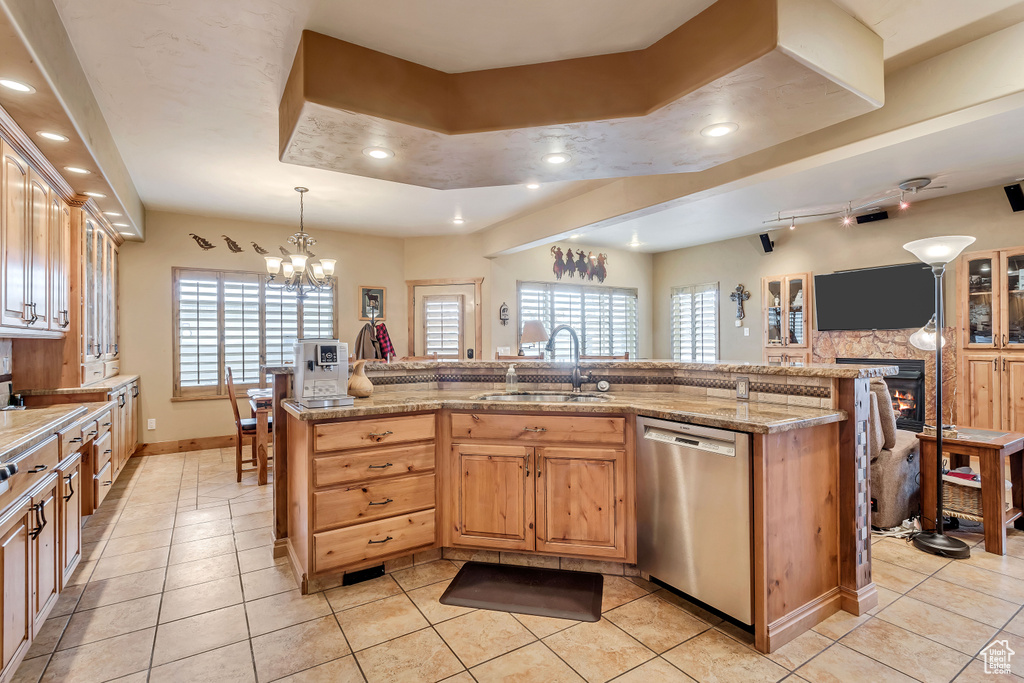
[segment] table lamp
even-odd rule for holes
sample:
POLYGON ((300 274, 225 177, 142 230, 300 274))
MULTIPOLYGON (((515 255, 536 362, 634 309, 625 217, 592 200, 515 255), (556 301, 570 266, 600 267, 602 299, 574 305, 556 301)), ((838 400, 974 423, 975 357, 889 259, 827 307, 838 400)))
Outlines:
POLYGON ((940 556, 958 559, 970 558, 970 547, 962 541, 945 535, 943 525, 943 502, 942 441, 943 435, 942 404, 942 349, 944 342, 937 342, 943 328, 943 280, 946 264, 958 257, 963 250, 976 240, 970 236, 943 236, 909 242, 903 247, 932 268, 935 285, 935 305, 934 326, 929 345, 926 332, 928 325, 913 336, 921 335, 915 340, 925 347, 931 346, 935 353, 935 401, 937 422, 936 429, 936 495, 935 530, 918 532, 912 539, 914 546, 923 551, 940 556))
POLYGON ((523 344, 535 343, 534 344, 547 342, 549 338, 548 334, 543 324, 538 320, 528 320, 523 322, 523 328, 521 333, 519 355, 524 355, 522 348, 523 344))

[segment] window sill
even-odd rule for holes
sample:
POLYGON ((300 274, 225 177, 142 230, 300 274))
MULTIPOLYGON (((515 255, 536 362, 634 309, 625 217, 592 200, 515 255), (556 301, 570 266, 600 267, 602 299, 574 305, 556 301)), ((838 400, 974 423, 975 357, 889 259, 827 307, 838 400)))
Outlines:
POLYGON ((169 399, 172 403, 177 402, 188 402, 214 400, 225 400, 229 397, 226 395, 204 395, 200 396, 173 396, 169 399))

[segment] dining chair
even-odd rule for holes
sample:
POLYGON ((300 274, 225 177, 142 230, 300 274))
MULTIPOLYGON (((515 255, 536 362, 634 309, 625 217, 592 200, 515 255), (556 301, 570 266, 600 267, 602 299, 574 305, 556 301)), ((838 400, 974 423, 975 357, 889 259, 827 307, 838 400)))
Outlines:
MULTIPOLYGON (((257 461, 256 448, 257 421, 256 417, 246 418, 241 418, 233 381, 233 376, 231 368, 227 366, 226 371, 227 387, 236 426, 236 482, 241 482, 242 473, 256 470, 257 461), (242 452, 244 439, 251 439, 251 457, 243 460, 242 452), (254 466, 243 469, 243 462, 254 466)), ((268 430, 273 433, 272 416, 268 420, 268 430)))

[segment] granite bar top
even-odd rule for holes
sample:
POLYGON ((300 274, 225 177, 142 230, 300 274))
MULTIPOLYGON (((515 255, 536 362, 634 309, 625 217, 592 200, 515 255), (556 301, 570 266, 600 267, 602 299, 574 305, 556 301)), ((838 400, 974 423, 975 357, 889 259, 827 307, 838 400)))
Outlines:
POLYGON ((19 410, 0 411, 0 461, 6 462, 45 440, 90 412, 89 406, 107 404, 59 404, 49 406, 19 410))
MULTIPOLYGON (((652 371, 679 370, 701 372, 740 373, 800 377, 841 378, 862 378, 883 377, 898 374, 897 366, 870 365, 809 364, 801 365, 734 362, 700 363, 683 363, 659 360, 624 361, 620 360, 584 360, 579 365, 585 370, 613 370, 652 371)), ((395 371, 428 370, 442 371, 491 369, 505 371, 510 364, 515 364, 523 370, 536 369, 569 371, 574 365, 569 361, 548 361, 532 360, 525 357, 521 360, 507 361, 451 361, 369 362, 365 369, 370 374, 395 371)), ((265 366, 261 369, 268 374, 294 374, 294 365, 265 366)))
POLYGON ((607 402, 565 403, 548 403, 480 400, 481 396, 503 392, 497 391, 429 389, 383 392, 364 399, 356 398, 354 406, 316 409, 305 409, 290 398, 281 404, 289 414, 302 421, 332 420, 365 416, 396 414, 445 409, 478 411, 613 414, 633 414, 752 433, 773 433, 843 421, 847 418, 846 411, 720 398, 685 395, 673 392, 611 392, 607 402))
POLYGON ((80 387, 73 387, 42 389, 17 389, 13 392, 26 396, 59 395, 66 395, 115 391, 140 378, 139 374, 122 374, 80 387))

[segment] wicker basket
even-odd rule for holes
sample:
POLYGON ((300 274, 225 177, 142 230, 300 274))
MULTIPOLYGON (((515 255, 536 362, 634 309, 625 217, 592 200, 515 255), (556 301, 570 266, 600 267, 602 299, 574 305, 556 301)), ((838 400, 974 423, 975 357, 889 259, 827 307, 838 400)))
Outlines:
MULTIPOLYGON (((976 482, 949 476, 943 474, 943 510, 946 515, 979 522, 983 521, 982 494, 980 482, 976 482)), ((1006 499, 1006 510, 1010 510, 1012 485, 1010 481, 1004 481, 1007 492, 1006 499)))

